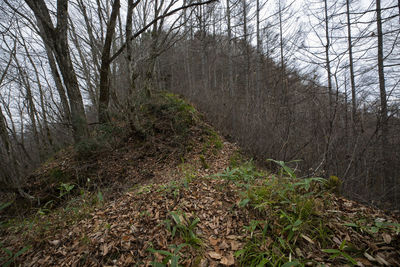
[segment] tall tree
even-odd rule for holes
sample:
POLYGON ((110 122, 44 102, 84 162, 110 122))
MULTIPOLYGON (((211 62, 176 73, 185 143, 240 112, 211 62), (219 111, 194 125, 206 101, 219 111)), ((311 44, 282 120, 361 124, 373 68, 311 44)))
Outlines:
MULTIPOLYGON (((380 116, 379 120, 380 124, 381 142, 381 152, 383 163, 382 169, 385 176, 388 176, 387 166, 386 167, 387 161, 388 133, 388 118, 387 97, 385 83, 384 65, 383 44, 382 18, 381 2, 380 0, 376 0, 376 12, 377 34, 378 41, 377 54, 378 72, 379 80, 380 102, 380 116)), ((390 178, 386 177, 384 178, 390 178)))
POLYGON ((347 29, 348 49, 349 59, 350 81, 351 86, 352 104, 352 113, 351 111, 352 117, 353 133, 353 135, 355 131, 356 117, 357 104, 356 99, 356 94, 355 77, 354 72, 353 53, 352 34, 351 30, 352 24, 351 26, 350 11, 350 0, 346 0, 346 7, 347 29))
POLYGON ((42 25, 40 33, 45 44, 48 45, 51 50, 54 54, 60 71, 62 75, 64 84, 67 90, 68 97, 71 111, 71 120, 73 131, 74 140, 77 142, 88 136, 88 127, 81 93, 79 88, 79 84, 71 58, 68 40, 68 0, 57 0, 57 8, 56 17, 57 19, 56 26, 54 26, 51 18, 50 12, 44 0, 24 0, 33 12, 36 18, 38 24, 42 25))
MULTIPOLYGON (((332 80, 331 63, 329 51, 331 44, 329 33, 330 33, 329 28, 328 6, 328 1, 324 0, 324 12, 325 32, 325 53, 326 67, 328 82, 328 90, 329 108, 331 111, 332 107, 332 80)), ((330 116, 332 115, 331 113, 330 116)))
POLYGON ((249 96, 250 78, 250 53, 249 44, 248 42, 250 38, 249 39, 248 18, 249 8, 247 0, 242 0, 243 29, 244 50, 245 52, 245 81, 246 101, 249 101, 249 96))
POLYGON ((231 16, 231 7, 230 0, 226 0, 226 9, 227 27, 228 51, 227 50, 228 56, 228 86, 230 94, 233 95, 234 90, 233 89, 233 77, 232 58, 232 35, 231 16))
POLYGON ((120 7, 120 0, 115 0, 112 7, 111 16, 108 23, 106 33, 105 42, 103 48, 101 59, 100 76, 100 92, 98 114, 100 124, 101 123, 105 123, 109 121, 108 112, 108 108, 110 95, 109 84, 110 83, 109 78, 110 68, 111 60, 110 62, 111 47, 115 30, 116 22, 120 7))

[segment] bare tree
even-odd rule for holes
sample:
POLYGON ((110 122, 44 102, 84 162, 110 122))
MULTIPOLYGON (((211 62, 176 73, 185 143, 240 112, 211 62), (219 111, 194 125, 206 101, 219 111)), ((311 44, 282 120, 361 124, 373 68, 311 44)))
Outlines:
POLYGON ((71 111, 71 120, 75 142, 79 141, 83 138, 87 137, 88 133, 88 128, 84 108, 82 97, 79 88, 78 80, 73 66, 69 49, 68 38, 68 0, 57 0, 57 11, 56 15, 57 19, 57 23, 54 27, 50 14, 50 12, 44 0, 25 0, 25 1, 33 12, 36 18, 38 24, 42 24, 41 36, 45 44, 48 45, 54 54, 63 78, 63 81, 66 87, 71 111))
POLYGON ((354 72, 353 51, 352 35, 351 30, 352 24, 351 26, 350 11, 350 0, 346 0, 346 5, 347 29, 348 47, 349 61, 350 79, 352 100, 352 115, 353 135, 355 131, 356 120, 357 122, 356 115, 357 106, 356 95, 355 76, 354 72))
POLYGON ((108 112, 109 99, 110 95, 109 86, 109 76, 110 68, 111 60, 110 62, 111 46, 112 42, 116 24, 118 14, 120 6, 120 0, 114 0, 112 8, 111 16, 108 23, 107 28, 106 35, 101 58, 100 77, 100 92, 98 114, 100 124, 101 123, 105 123, 109 121, 108 112))

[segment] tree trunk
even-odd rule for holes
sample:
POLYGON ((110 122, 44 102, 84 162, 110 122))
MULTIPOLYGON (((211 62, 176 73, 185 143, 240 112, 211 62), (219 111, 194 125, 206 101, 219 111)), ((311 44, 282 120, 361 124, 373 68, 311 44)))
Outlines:
POLYGON ((112 8, 111 16, 109 22, 107 26, 106 36, 102 53, 101 61, 100 76, 100 91, 99 104, 98 115, 100 123, 105 123, 109 121, 108 108, 110 95, 109 88, 109 82, 110 62, 111 64, 110 57, 111 47, 114 33, 116 24, 117 16, 119 11, 120 5, 120 0, 114 0, 112 8))
POLYGON ((389 186, 394 186, 393 181, 389 178, 390 174, 388 170, 388 163, 387 165, 389 159, 387 153, 388 141, 388 120, 387 97, 385 85, 384 67, 383 44, 382 17, 381 14, 381 0, 376 0, 377 24, 378 50, 378 56, 377 54, 378 62, 379 90, 380 90, 380 120, 381 148, 382 172, 383 176, 382 185, 382 194, 386 190, 385 181, 386 180, 390 183, 389 186))
POLYGON ((332 77, 330 64, 329 51, 330 46, 329 31, 328 11, 328 9, 327 0, 324 0, 325 8, 324 6, 325 20, 325 34, 326 40, 325 51, 326 63, 326 67, 328 79, 328 90, 329 108, 329 112, 330 110, 329 116, 331 116, 332 110, 332 94, 331 96, 332 88, 332 77))
POLYGON ((69 50, 67 31, 68 29, 68 0, 57 0, 57 26, 54 27, 49 11, 44 1, 45 0, 25 0, 25 1, 33 12, 39 25, 40 23, 43 27, 43 32, 41 32, 41 36, 45 44, 49 46, 54 54, 66 88, 71 111, 71 120, 73 131, 74 141, 78 142, 82 139, 88 137, 88 128, 82 97, 80 92, 77 77, 72 62, 69 50))
POLYGON ((355 75, 354 77, 353 53, 352 36, 351 32, 350 13, 350 0, 346 0, 347 21, 348 42, 349 57, 350 77, 351 86, 352 102, 352 117, 353 135, 355 135, 356 127, 356 111, 357 107, 356 100, 355 75))
POLYGON ((233 78, 232 59, 232 38, 231 19, 231 13, 230 0, 226 0, 227 10, 227 20, 228 40, 228 52, 227 50, 228 56, 228 85, 231 98, 232 97, 234 92, 233 87, 233 78))
MULTIPOLYGON (((86 80, 86 89, 89 95, 90 100, 92 105, 95 107, 99 106, 98 105, 98 91, 96 87, 98 83, 99 79, 97 71, 94 71, 94 81, 92 84, 92 76, 93 76, 89 66, 91 62, 87 63, 88 59, 84 54, 81 48, 77 34, 74 26, 71 22, 71 29, 70 31, 73 44, 74 44, 79 56, 81 62, 81 66, 85 80, 86 80)), ((95 67, 93 69, 98 70, 96 62, 92 62, 92 63, 95 67)), ((94 51, 92 51, 92 55, 93 54, 97 53, 94 51)), ((92 57, 92 60, 94 60, 94 57, 92 57)))
POLYGON ((329 157, 330 146, 332 135, 334 116, 332 106, 333 105, 332 98, 332 78, 330 62, 329 51, 330 46, 329 29, 328 7, 327 0, 324 0, 325 30, 326 45, 325 46, 326 67, 328 79, 328 94, 329 106, 328 119, 329 123, 327 136, 325 136, 326 142, 325 140, 324 163, 324 168, 327 172, 330 166, 329 157))
POLYGON ((246 52, 245 58, 246 56, 245 62, 246 60, 245 69, 245 90, 246 94, 245 98, 248 105, 249 103, 249 86, 250 66, 250 55, 248 39, 248 29, 247 14, 248 16, 247 4, 248 4, 246 0, 242 0, 243 8, 243 26, 244 36, 245 54, 246 52))
POLYGON ((10 142, 6 124, 6 121, 4 117, 0 105, 0 136, 3 144, 6 150, 7 155, 10 156, 11 154, 11 144, 10 142))
POLYGON ((260 81, 261 65, 262 61, 261 44, 260 22, 260 0, 257 0, 256 5, 256 32, 257 38, 256 36, 257 48, 256 67, 256 99, 259 100, 260 98, 260 81))
POLYGON ((282 91, 282 102, 285 108, 286 106, 287 108, 287 90, 285 80, 286 80, 285 73, 284 54, 283 34, 282 16, 282 12, 281 1, 278 1, 279 14, 279 28, 280 48, 280 59, 281 63, 280 67, 280 71, 282 91))

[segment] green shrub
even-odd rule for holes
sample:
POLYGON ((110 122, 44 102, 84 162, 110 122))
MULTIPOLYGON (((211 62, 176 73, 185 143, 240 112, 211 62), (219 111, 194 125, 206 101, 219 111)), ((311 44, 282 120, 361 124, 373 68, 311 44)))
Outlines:
POLYGON ((254 182, 256 180, 265 177, 265 173, 258 171, 252 161, 248 161, 237 167, 232 168, 228 167, 221 173, 215 175, 216 178, 221 178, 227 180, 232 181, 237 184, 240 183, 244 183, 245 186, 248 186, 254 182))
POLYGON ((93 156, 94 155, 100 151, 105 147, 103 143, 102 145, 97 139, 93 138, 88 138, 77 143, 75 146, 76 155, 78 159, 86 159, 93 156))
POLYGON ((26 246, 21 249, 15 253, 9 249, 3 246, 3 245, 0 241, 0 248, 6 255, 6 257, 0 257, 0 263, 2 264, 1 266, 5 267, 9 266, 14 263, 16 265, 15 263, 16 259, 22 255, 26 252, 32 247, 30 246, 26 246))
POLYGON ((171 234, 173 239, 177 234, 182 238, 185 243, 191 246, 195 247, 199 247, 203 244, 201 238, 196 235, 196 231, 197 225, 201 220, 198 218, 194 218, 191 221, 186 214, 182 212, 174 211, 170 213, 170 217, 171 215, 172 220, 166 220, 165 222, 167 229, 171 234))
POLYGON ((117 125, 112 123, 105 123, 97 126, 95 130, 95 137, 98 143, 106 145, 113 147, 118 145, 120 140, 127 134, 125 130, 117 125))
POLYGON ((244 157, 239 151, 235 151, 232 156, 231 156, 229 160, 230 160, 230 167, 237 167, 245 163, 246 161, 244 157))
POLYGON ((209 165, 206 161, 205 157, 203 156, 205 155, 200 155, 200 160, 201 164, 204 169, 209 169, 210 166, 209 165))
POLYGON ((340 188, 342 184, 342 181, 336 176, 330 176, 326 183, 325 182, 325 187, 329 190, 336 193, 339 193, 340 188))
POLYGON ((76 157, 81 160, 91 157, 102 151, 110 149, 117 146, 122 142, 120 142, 127 133, 120 127, 112 123, 104 123, 106 124, 101 124, 96 127, 89 138, 79 141, 75 146, 76 157))
POLYGON ((60 167, 57 167, 50 169, 48 173, 48 182, 51 183, 55 183, 57 184, 61 182, 68 182, 71 178, 71 176, 67 173, 59 168, 60 167))
POLYGON ((173 130, 179 135, 186 135, 190 129, 198 120, 197 112, 194 107, 187 103, 182 99, 177 96, 177 95, 169 93, 164 93, 164 103, 160 105, 160 110, 163 115, 171 120, 173 130))

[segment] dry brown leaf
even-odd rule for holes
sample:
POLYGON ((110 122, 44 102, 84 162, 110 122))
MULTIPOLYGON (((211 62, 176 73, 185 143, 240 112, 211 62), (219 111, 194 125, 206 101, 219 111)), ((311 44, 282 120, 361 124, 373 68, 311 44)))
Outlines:
POLYGON ((392 240, 391 236, 389 234, 385 233, 383 233, 382 236, 386 244, 390 244, 392 240))
POLYGON ((220 264, 227 266, 230 266, 235 264, 235 262, 234 258, 232 254, 230 254, 227 256, 222 258, 220 262, 220 264))
POLYGON ((218 244, 219 240, 220 239, 215 239, 211 237, 210 236, 209 241, 212 246, 216 246, 218 244))
POLYGON ((106 243, 105 245, 104 243, 103 247, 102 251, 103 249, 103 254, 102 252, 103 256, 104 256, 108 254, 109 249, 106 243))
POLYGON ((219 246, 219 248, 223 250, 229 248, 229 245, 224 241, 226 240, 222 241, 222 242, 219 246))
POLYGON ((336 237, 333 237, 333 240, 336 244, 341 245, 342 242, 336 237))
POLYGON ((301 250, 299 250, 301 249, 297 247, 295 250, 296 254, 298 257, 302 257, 303 259, 304 256, 301 250))
POLYGON ((377 261, 381 264, 386 266, 390 266, 390 265, 385 259, 384 260, 382 256, 378 254, 379 255, 375 255, 377 256, 375 257, 377 261))
POLYGON ((309 237, 303 234, 301 234, 302 237, 310 243, 313 244, 315 244, 313 240, 309 237))
POLYGON ((349 242, 351 241, 351 239, 349 235, 347 234, 349 233, 346 233, 345 240, 349 242))
POLYGON ((364 258, 355 258, 355 260, 359 263, 363 264, 365 266, 373 266, 373 264, 368 260, 364 258))
POLYGON ((366 252, 365 251, 364 255, 367 259, 371 261, 376 261, 374 262, 378 261, 372 256, 366 252))
POLYGON ((240 243, 236 241, 232 240, 231 243, 231 248, 233 251, 237 251, 240 247, 240 243))
POLYGON ((218 253, 214 251, 210 251, 212 252, 208 252, 208 254, 212 259, 216 259, 218 260, 222 258, 221 254, 218 253))
POLYGON ((49 243, 55 246, 56 246, 60 245, 61 241, 59 240, 52 240, 54 241, 49 241, 49 243))

